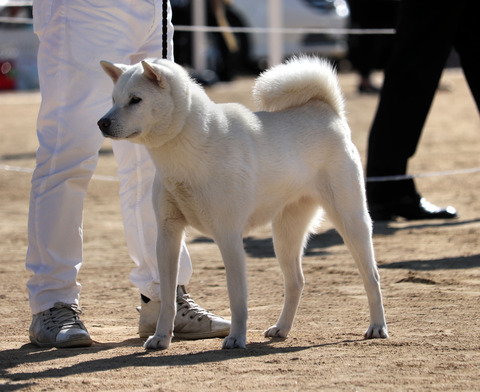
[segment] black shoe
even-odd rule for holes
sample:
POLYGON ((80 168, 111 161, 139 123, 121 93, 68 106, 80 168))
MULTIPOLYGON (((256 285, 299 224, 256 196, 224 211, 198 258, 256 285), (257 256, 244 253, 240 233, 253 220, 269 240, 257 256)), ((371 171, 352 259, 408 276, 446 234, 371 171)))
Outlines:
POLYGON ((375 221, 388 220, 394 220, 397 216, 408 220, 442 219, 450 219, 457 218, 457 212, 455 208, 450 206, 444 208, 436 206, 420 196, 414 197, 407 196, 396 201, 387 203, 369 203, 371 219, 375 221))

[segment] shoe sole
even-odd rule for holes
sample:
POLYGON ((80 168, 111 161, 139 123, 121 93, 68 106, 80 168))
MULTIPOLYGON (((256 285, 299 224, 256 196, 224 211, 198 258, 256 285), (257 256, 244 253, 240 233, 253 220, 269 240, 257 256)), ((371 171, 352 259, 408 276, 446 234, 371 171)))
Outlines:
POLYGON ((195 334, 189 333, 175 333, 175 330, 174 332, 174 336, 172 336, 176 339, 189 340, 194 340, 212 338, 223 338, 229 335, 230 331, 230 329, 226 329, 228 330, 224 330, 213 332, 199 333, 195 334))
POLYGON ((68 341, 62 342, 49 343, 41 342, 37 341, 34 337, 30 336, 30 341, 35 345, 42 348, 69 348, 84 347, 88 347, 94 344, 92 340, 83 336, 77 339, 69 339, 68 341))
MULTIPOLYGON (((196 334, 188 333, 174 333, 173 338, 177 339, 186 340, 195 340, 213 338, 223 338, 229 335, 231 329, 222 330, 213 332, 195 333, 196 334)), ((138 334, 140 338, 144 339, 148 338, 153 335, 154 335, 155 331, 149 333, 145 332, 139 332, 138 334)))

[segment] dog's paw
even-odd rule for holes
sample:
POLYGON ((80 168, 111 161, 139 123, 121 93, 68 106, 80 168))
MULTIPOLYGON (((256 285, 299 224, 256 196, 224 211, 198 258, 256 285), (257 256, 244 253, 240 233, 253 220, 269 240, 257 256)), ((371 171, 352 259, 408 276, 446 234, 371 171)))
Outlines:
POLYGON ((276 325, 274 325, 263 332, 264 337, 282 338, 286 338, 289 332, 287 329, 279 327, 276 325))
POLYGON ((170 346, 171 338, 172 337, 166 336, 161 336, 153 335, 148 338, 144 344, 144 348, 147 349, 154 349, 159 350, 166 349, 170 346))
POLYGON ((227 336, 224 340, 222 345, 222 349, 231 349, 238 348, 245 349, 246 347, 246 337, 244 336, 227 336))
POLYGON ((365 339, 382 338, 387 338, 389 337, 387 327, 386 325, 371 325, 367 330, 364 335, 365 339))

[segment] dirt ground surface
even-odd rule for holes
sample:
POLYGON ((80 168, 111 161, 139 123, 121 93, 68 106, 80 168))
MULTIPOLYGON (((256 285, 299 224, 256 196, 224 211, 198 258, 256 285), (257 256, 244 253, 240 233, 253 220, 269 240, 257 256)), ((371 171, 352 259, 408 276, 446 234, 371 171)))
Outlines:
MULTIPOLYGON (((304 258, 306 285, 294 327, 286 340, 264 338, 261 332, 277 320, 283 301, 283 282, 273 251, 269 228, 257 230, 244 242, 248 258, 249 298, 249 318, 246 350, 221 351, 221 339, 190 341, 174 340, 168 351, 146 351, 137 335, 139 294, 128 278, 134 263, 129 259, 123 233, 118 194, 119 184, 109 176, 116 176, 116 166, 108 142, 102 149, 96 176, 91 183, 85 204, 84 225, 84 263, 78 277, 82 285, 82 318, 95 342, 91 348, 63 349, 40 349, 29 343, 28 332, 31 317, 25 283, 31 274, 25 267, 30 180, 36 148, 35 123, 40 100, 39 93, 0 93, 0 248, 0 332, 0 391, 103 390, 130 391, 346 391, 469 391, 480 390, 480 208, 478 196, 480 173, 436 175, 417 179, 418 189, 431 201, 440 205, 453 204, 459 211, 459 219, 451 221, 401 221, 374 224, 374 240, 390 337, 385 340, 364 340, 362 336, 369 322, 366 296, 356 267, 342 240, 327 220, 310 242, 304 258)), ((445 72, 441 90, 437 93, 419 149, 410 166, 410 173, 446 172, 480 167, 480 123, 478 113, 460 70, 445 72)), ((194 274, 188 289, 200 305, 222 316, 230 317, 223 264, 215 244, 196 231, 188 231, 188 244, 194 264, 194 274)), ((357 95, 355 74, 340 74, 354 140, 364 159, 368 132, 377 104, 377 97, 357 95)), ((252 108, 250 93, 254 79, 242 78, 228 84, 219 84, 207 90, 216 102, 238 101, 252 108)))

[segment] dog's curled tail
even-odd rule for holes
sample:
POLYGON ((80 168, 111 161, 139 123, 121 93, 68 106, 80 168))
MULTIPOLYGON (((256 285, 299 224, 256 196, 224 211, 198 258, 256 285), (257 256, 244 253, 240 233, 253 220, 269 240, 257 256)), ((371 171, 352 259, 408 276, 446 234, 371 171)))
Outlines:
POLYGON ((300 57, 295 57, 286 62, 271 68, 264 72, 257 78, 253 91, 253 95, 259 110, 270 111, 280 111, 291 107, 300 106, 312 99, 317 99, 323 101, 332 107, 332 108, 340 117, 344 118, 344 102, 342 93, 338 83, 336 72, 331 64, 326 60, 314 57, 302 56, 300 57))

